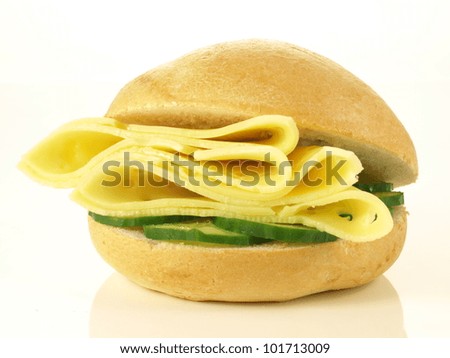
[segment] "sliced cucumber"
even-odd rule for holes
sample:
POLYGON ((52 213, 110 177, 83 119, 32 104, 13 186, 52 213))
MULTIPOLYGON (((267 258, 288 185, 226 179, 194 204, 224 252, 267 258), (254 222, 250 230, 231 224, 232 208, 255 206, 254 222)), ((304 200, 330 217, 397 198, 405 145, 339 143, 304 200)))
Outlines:
POLYGON ((217 217, 213 219, 213 223, 222 229, 252 236, 268 239, 292 243, 317 243, 333 241, 337 240, 337 237, 322 231, 296 224, 280 224, 264 223, 239 219, 229 218, 217 217))
POLYGON ((204 219, 200 219, 195 221, 178 223, 154 225, 145 225, 144 228, 145 237, 157 240, 183 241, 188 242, 197 242, 232 245, 247 246, 268 242, 269 240, 254 237, 244 234, 231 232, 218 227, 211 222, 211 220, 204 219))
POLYGON ((191 216, 174 215, 172 216, 160 216, 132 217, 116 217, 106 216, 100 215, 89 211, 89 215, 96 221, 103 224, 112 226, 121 227, 131 227, 147 225, 156 224, 172 223, 185 221, 193 219, 197 217, 191 216))
POLYGON ((402 192, 380 192, 378 193, 372 193, 375 195, 381 200, 382 200, 385 205, 389 207, 397 206, 399 205, 403 205, 404 203, 404 196, 402 192))
POLYGON ((393 190, 393 183, 377 182, 375 183, 357 183, 353 185, 355 187, 361 190, 366 191, 371 193, 380 192, 389 192, 393 190))

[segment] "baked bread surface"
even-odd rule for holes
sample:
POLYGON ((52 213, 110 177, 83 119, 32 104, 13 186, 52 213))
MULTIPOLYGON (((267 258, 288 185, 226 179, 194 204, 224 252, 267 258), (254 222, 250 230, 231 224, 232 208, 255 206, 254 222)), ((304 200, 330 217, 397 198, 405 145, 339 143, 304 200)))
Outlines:
POLYGON ((392 182, 396 187, 414 182, 419 174, 415 148, 408 133, 388 105, 366 84, 342 67, 325 57, 288 43, 263 40, 247 40, 218 44, 198 50, 147 72, 128 83, 118 94, 105 115, 129 123, 195 128, 214 128, 263 114, 279 114, 293 117, 300 131, 301 144, 330 145, 351 150, 359 157, 365 168, 363 174, 365 180, 392 182))
POLYGON ((406 212, 403 207, 397 207, 394 214, 394 227, 390 234, 378 240, 362 243, 355 243, 343 240, 313 245, 297 245, 278 243, 247 247, 201 246, 146 239, 141 229, 126 229, 109 226, 96 222, 89 216, 89 226, 93 243, 100 255, 114 268, 132 281, 144 287, 174 296, 197 301, 220 301, 243 302, 285 301, 319 292, 355 287, 370 282, 387 270, 398 257, 404 244, 406 233, 406 212))

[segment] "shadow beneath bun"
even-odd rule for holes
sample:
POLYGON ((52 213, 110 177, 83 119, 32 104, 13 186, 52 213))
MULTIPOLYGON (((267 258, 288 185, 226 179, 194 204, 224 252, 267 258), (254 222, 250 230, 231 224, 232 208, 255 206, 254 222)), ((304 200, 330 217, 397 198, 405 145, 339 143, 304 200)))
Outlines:
POLYGON ((233 303, 211 302, 192 302, 142 288, 132 283, 119 274, 113 273, 98 290, 92 305, 90 317, 90 337, 156 337, 160 338, 205 337, 274 337, 407 337, 404 328, 402 307, 397 293, 386 277, 382 276, 366 286, 352 289, 322 293, 283 303, 233 303))

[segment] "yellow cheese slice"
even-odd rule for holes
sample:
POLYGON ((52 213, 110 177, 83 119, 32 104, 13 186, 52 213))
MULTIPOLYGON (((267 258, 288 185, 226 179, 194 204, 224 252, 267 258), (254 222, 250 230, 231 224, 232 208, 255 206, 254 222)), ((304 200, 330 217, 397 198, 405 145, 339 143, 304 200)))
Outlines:
MULTIPOLYGON (((83 167, 89 168, 93 165, 90 161, 97 163, 104 160, 106 156, 103 151, 122 140, 127 139, 132 143, 136 143, 153 148, 161 148, 194 156, 194 160, 213 160, 219 157, 223 160, 236 159, 235 151, 240 150, 241 156, 237 159, 252 160, 264 160, 263 156, 274 162, 287 161, 287 157, 282 153, 287 154, 297 145, 299 134, 294 122, 288 117, 271 115, 257 117, 221 128, 206 130, 196 130, 154 126, 126 125, 111 118, 92 118, 73 121, 63 126, 39 144, 23 157, 19 165, 21 169, 35 179, 47 185, 58 187, 74 187, 79 178, 83 175, 83 167), (240 139, 244 142, 233 142, 240 139), (163 143, 169 143, 166 147, 163 143), (262 145, 266 145, 264 151, 262 145)), ((116 152, 120 147, 125 152, 125 146, 120 145, 111 150, 116 152)))
POLYGON ((351 241, 370 241, 381 237, 389 233, 393 227, 393 222, 389 210, 383 202, 378 198, 370 193, 362 191, 353 187, 351 187, 343 191, 308 202, 286 206, 276 209, 280 218, 279 222, 292 223, 300 223, 351 241))
POLYGON ((373 240, 387 234, 392 228, 392 218, 386 206, 376 197, 352 187, 363 167, 353 152, 326 146, 297 147, 299 132, 292 118, 275 115, 268 115, 253 118, 221 128, 203 130, 135 125, 127 125, 110 118, 90 118, 71 122, 63 126, 25 155, 19 166, 29 175, 42 183, 57 187, 73 187, 72 199, 88 209, 102 215, 122 217, 132 217, 156 215, 182 215, 235 217, 252 220, 283 223, 299 223, 325 231, 344 239, 355 241, 373 240))
POLYGON ((278 115, 263 115, 229 125, 224 127, 212 129, 187 129, 156 126, 128 125, 128 130, 140 133, 147 133, 155 135, 161 135, 186 137, 196 139, 207 139, 215 141, 219 146, 223 146, 226 142, 252 143, 271 146, 277 148, 286 154, 291 152, 297 145, 299 138, 299 131, 294 121, 289 117, 278 115))

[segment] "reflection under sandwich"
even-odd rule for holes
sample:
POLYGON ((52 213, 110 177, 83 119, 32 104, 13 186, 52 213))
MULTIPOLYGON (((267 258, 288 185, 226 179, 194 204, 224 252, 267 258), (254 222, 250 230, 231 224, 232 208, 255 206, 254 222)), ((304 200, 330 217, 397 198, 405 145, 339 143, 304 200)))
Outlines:
POLYGON ((404 328, 402 307, 398 294, 387 278, 382 276, 366 286, 352 289, 322 293, 283 303, 245 303, 195 302, 179 299, 139 287, 115 272, 104 283, 98 291, 92 305, 89 330, 92 337, 156 337, 160 338, 229 337, 407 337, 404 328))

